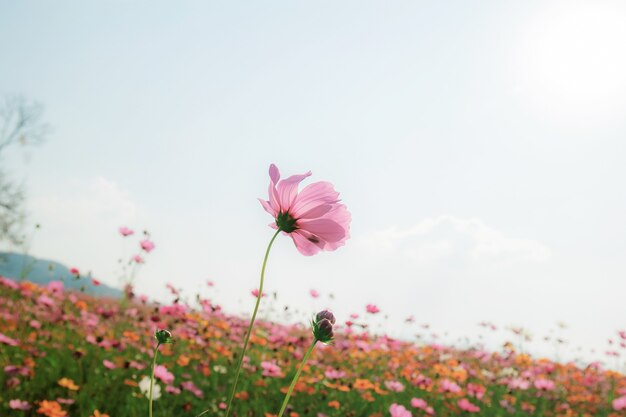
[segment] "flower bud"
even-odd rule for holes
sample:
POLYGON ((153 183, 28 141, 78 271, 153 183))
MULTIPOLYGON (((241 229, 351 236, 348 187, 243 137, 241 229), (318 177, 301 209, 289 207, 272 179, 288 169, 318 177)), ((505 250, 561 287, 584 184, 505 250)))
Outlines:
POLYGON ((332 325, 334 325, 336 321, 335 317, 334 317, 333 313, 327 310, 323 310, 316 315, 316 319, 314 319, 318 322, 322 320, 322 319, 326 319, 329 320, 332 325))
POLYGON ((328 319, 324 318, 320 320, 313 322, 313 334, 315 339, 323 343, 327 344, 333 341, 334 336, 332 323, 328 319))
POLYGON ((169 344, 173 343, 172 334, 167 330, 162 329, 164 330, 156 330, 155 333, 155 337, 159 344, 169 344))

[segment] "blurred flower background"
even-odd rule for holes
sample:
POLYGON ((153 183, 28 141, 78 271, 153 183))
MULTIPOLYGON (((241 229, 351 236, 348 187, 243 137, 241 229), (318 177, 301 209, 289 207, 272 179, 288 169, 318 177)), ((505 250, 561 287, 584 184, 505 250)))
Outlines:
MULTIPOLYGON (((478 343, 495 350, 510 339, 527 352, 559 359, 599 360, 614 368, 624 361, 607 354, 619 348, 616 331, 626 328, 623 310, 626 239, 626 195, 624 188, 626 149, 626 5, 617 1, 581 2, 397 2, 386 5, 351 1, 337 3, 127 2, 0 2, 0 92, 5 98, 22 96, 40 116, 40 129, 0 151, 0 166, 7 179, 24 193, 24 241, 17 243, 2 236, 0 250, 59 262, 94 280, 92 285, 122 288, 125 278, 133 277, 136 295, 166 301, 173 289, 193 304, 196 292, 217 300, 225 312, 248 315, 263 248, 269 239, 268 218, 255 199, 267 196, 267 166, 274 161, 284 172, 313 172, 315 178, 331 179, 352 214, 351 239, 338 251, 304 258, 287 238, 276 241, 260 316, 287 309, 280 321, 307 323, 311 313, 330 306, 340 322, 368 322, 371 330, 413 341, 418 330, 429 341, 463 347, 478 343), (44 138, 34 147, 27 140, 44 138)), ((280 367, 268 360, 262 367, 267 374, 281 374, 280 367)), ((50 296, 42 293, 41 304, 51 303, 50 296)))

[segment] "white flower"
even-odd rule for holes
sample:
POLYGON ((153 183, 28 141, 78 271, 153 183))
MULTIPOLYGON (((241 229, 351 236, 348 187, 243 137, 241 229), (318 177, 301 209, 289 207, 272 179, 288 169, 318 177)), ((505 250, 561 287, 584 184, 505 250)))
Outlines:
POLYGON ((227 368, 221 365, 215 365, 213 368, 213 369, 216 373, 225 374, 227 373, 227 368))
MULTIPOLYGON (((149 398, 150 381, 150 377, 146 376, 144 376, 141 380, 138 385, 140 390, 146 397, 147 398, 149 398)), ((161 395, 161 386, 157 383, 155 383, 153 387, 153 391, 152 396, 153 396, 153 400, 157 400, 161 395)))

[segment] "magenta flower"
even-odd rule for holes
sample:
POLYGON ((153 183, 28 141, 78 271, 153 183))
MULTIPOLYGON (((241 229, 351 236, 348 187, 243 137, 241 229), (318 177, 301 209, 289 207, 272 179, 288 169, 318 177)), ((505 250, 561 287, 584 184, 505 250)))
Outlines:
POLYGON ((127 227, 120 227, 118 230, 120 234, 124 237, 126 237, 134 234, 134 231, 130 229, 127 227))
POLYGON ((471 403, 468 399, 464 398, 459 400, 457 404, 461 410, 466 411, 472 413, 479 412, 481 408, 471 403))
MULTIPOLYGON (((251 292, 252 296, 257 297, 259 296, 259 290, 255 288, 251 292)), ((264 291, 261 295, 261 297, 266 297, 267 294, 264 291)))
POLYGON ((147 239, 140 241, 140 247, 147 253, 151 252, 155 247, 155 245, 151 240, 147 239))
POLYGON ((116 365, 112 362, 108 360, 103 360, 103 365, 108 369, 115 369, 116 367, 116 365))
POLYGON ((169 385, 173 383, 175 377, 172 373, 168 371, 166 367, 162 365, 157 365, 154 369, 154 376, 162 381, 167 385, 169 385))
POLYGON ((18 399, 14 399, 9 401, 9 408, 16 410, 21 410, 25 411, 30 409, 32 407, 31 406, 27 401, 23 401, 18 399))
POLYGON ((394 403, 390 406, 389 410, 391 417, 412 417, 412 416, 411 412, 404 407, 404 406, 394 403))
POLYGON ((403 392, 405 389, 404 385, 401 382, 397 381, 385 381, 385 385, 390 391, 397 392, 403 392))
POLYGON ((273 362, 266 361, 262 361, 264 362, 261 362, 261 368, 263 369, 262 374, 263 376, 270 377, 282 377, 281 368, 273 362))
POLYGON ((317 290, 313 289, 311 289, 310 292, 311 297, 314 298, 318 298, 320 294, 319 293, 317 290))
POLYGON ((617 398, 612 401, 612 406, 614 410, 618 411, 622 410, 626 410, 626 396, 622 396, 622 397, 617 398))
POLYGON ((366 312, 372 314, 376 314, 380 312, 380 309, 375 305, 371 304, 367 304, 366 307, 366 312))
POLYGON ((264 209, 275 218, 275 223, 270 226, 290 235, 299 252, 307 256, 313 255, 322 250, 332 251, 344 245, 349 236, 349 229, 351 217, 345 205, 340 203, 339 193, 335 191, 333 185, 327 182, 318 182, 308 185, 298 192, 298 186, 304 179, 311 175, 310 171, 304 174, 294 175, 280 181, 280 174, 278 168, 272 163, 269 170, 270 180, 268 201, 259 199, 264 209))
POLYGON ((539 390, 550 391, 555 389, 555 384, 553 381, 543 378, 539 378, 534 381, 534 384, 535 388, 539 390))

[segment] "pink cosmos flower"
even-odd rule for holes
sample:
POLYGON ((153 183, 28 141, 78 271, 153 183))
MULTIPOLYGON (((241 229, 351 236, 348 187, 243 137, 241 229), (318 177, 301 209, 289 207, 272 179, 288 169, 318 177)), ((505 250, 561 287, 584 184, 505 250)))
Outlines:
POLYGON ((9 401, 9 408, 16 410, 21 410, 25 411, 30 409, 32 407, 31 406, 27 401, 23 401, 18 399, 14 399, 9 401))
POLYGON ((614 410, 618 411, 622 410, 626 410, 626 396, 622 396, 622 397, 617 398, 612 401, 612 406, 614 410))
POLYGON ((53 299, 47 296, 42 294, 36 299, 37 304, 44 305, 50 307, 55 305, 55 303, 53 299))
POLYGON ((103 360, 103 365, 108 369, 115 369, 116 367, 116 365, 112 362, 108 360, 103 360))
POLYGON ((424 410, 425 409, 429 406, 428 405, 426 401, 422 399, 418 398, 412 398, 410 403, 412 407, 424 410))
POLYGON ((412 416, 411 412, 404 407, 404 406, 394 403, 390 406, 389 410, 391 417, 412 417, 412 416))
POLYGON ((388 390, 395 392, 403 392, 405 388, 403 384, 401 382, 397 381, 385 381, 385 385, 388 390))
POLYGON ((196 386, 192 381, 185 381, 181 383, 181 387, 186 390, 189 391, 199 398, 203 398, 205 396, 204 395, 201 389, 196 386))
POLYGON ((262 373, 263 376, 274 377, 282 377, 282 375, 280 367, 274 363, 272 362, 264 361, 260 363, 263 370, 262 373))
POLYGON ((120 234, 124 237, 126 237, 134 234, 134 231, 130 229, 127 227, 120 227, 118 230, 120 234))
POLYGON ((157 365, 154 369, 154 376, 162 381, 167 385, 171 384, 174 380, 174 375, 170 372, 169 372, 165 366, 161 365, 157 365))
POLYGON ((74 267, 73 267, 71 268, 70 268, 69 272, 73 275, 77 276, 81 274, 80 273, 78 269, 74 267))
POLYGON ((166 391, 167 392, 172 394, 177 395, 181 393, 181 390, 178 388, 171 385, 167 385, 165 389, 166 391))
POLYGON ((151 252, 155 247, 155 245, 151 240, 147 239, 140 241, 140 247, 147 253, 151 252))
POLYGON ((311 289, 310 292, 311 297, 316 298, 318 298, 320 294, 319 293, 317 290, 313 289, 311 289))
POLYGON ((375 314, 380 312, 380 309, 375 305, 371 304, 367 304, 366 307, 366 312, 371 314, 375 314))
POLYGON ((442 392, 458 393, 461 391, 461 387, 457 384, 454 382, 447 379, 444 379, 440 381, 439 386, 439 391, 442 392))
POLYGON ((342 371, 339 371, 334 369, 330 369, 325 371, 325 377, 329 379, 335 379, 342 378, 346 376, 346 373, 342 371))
POLYGON ((481 408, 471 403, 468 399, 464 398, 458 401, 458 405, 461 410, 466 411, 472 413, 479 412, 481 408))
POLYGON ((290 235, 299 252, 306 256, 311 256, 322 250, 333 251, 344 245, 349 236, 349 229, 351 217, 345 205, 340 203, 339 194, 330 183, 321 181, 308 185, 298 192, 298 186, 304 179, 311 175, 310 171, 304 174, 294 175, 280 181, 280 174, 276 165, 271 164, 269 170, 270 181, 268 201, 259 199, 263 207, 276 221, 270 226, 290 235))
MULTIPOLYGON (((255 288, 255 289, 252 290, 251 293, 255 298, 257 298, 259 294, 259 290, 255 288)), ((261 296, 262 297, 266 297, 267 294, 264 291, 261 296)))
POLYGON ((134 256, 133 255, 132 261, 133 261, 138 264, 144 263, 144 259, 138 254, 134 256))
POLYGON ((98 286, 102 284, 101 283, 100 281, 96 279, 92 279, 92 282, 94 286, 98 286))
POLYGON ((536 389, 541 390, 550 391, 554 389, 556 384, 552 381, 547 379, 541 378, 534 381, 534 385, 536 389))

